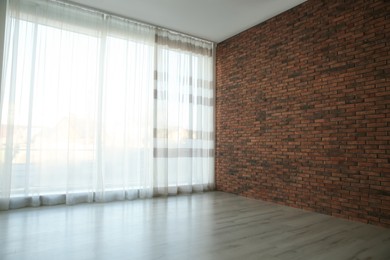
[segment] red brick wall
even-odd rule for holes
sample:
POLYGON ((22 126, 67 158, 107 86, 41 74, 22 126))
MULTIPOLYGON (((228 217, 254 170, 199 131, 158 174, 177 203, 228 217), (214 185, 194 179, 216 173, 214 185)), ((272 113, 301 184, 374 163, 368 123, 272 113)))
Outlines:
POLYGON ((390 1, 368 0, 310 0, 219 44, 217 48, 216 126, 217 136, 216 159, 216 183, 219 190, 363 222, 390 227, 390 1))

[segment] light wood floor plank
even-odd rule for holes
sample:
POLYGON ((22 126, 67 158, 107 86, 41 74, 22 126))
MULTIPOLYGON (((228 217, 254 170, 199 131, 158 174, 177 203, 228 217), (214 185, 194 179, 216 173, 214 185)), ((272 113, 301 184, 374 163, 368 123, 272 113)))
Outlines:
POLYGON ((81 204, 74 206, 61 206, 30 208, 0 212, 0 260, 45 259, 183 259, 187 260, 194 259, 268 259, 273 260, 290 259, 381 259, 386 260, 390 259, 390 229, 363 224, 256 200, 241 197, 221 192, 210 192, 201 194, 185 195, 173 197, 108 203, 104 204, 81 204))

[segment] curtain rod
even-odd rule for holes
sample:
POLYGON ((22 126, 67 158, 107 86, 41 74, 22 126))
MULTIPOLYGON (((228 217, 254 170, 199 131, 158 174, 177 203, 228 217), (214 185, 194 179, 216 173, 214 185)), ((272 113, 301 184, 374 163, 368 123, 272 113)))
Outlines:
POLYGON ((146 22, 138 20, 121 15, 104 10, 98 8, 92 7, 72 1, 68 0, 50 0, 48 1, 55 2, 61 4, 63 4, 77 8, 83 9, 83 10, 96 13, 102 15, 106 15, 121 19, 126 21, 145 26, 148 26, 158 30, 167 31, 171 33, 183 36, 207 43, 212 45, 215 46, 216 44, 215 42, 208 40, 195 36, 185 33, 179 32, 175 30, 170 29, 153 24, 146 22))

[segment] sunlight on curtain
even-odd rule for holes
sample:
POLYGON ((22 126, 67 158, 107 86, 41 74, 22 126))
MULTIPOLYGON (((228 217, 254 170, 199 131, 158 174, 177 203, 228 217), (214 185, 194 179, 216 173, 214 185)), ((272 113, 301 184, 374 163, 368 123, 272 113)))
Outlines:
POLYGON ((112 16, 57 2, 38 0, 15 0, 8 3, 5 44, 1 89, 0 118, 0 209, 57 204, 130 199, 213 189, 214 185, 214 124, 213 47, 211 43, 112 16))

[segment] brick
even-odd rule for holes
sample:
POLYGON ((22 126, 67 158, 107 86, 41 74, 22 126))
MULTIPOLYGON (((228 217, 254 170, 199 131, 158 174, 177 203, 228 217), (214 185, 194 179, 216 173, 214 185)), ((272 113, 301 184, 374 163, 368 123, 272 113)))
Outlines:
POLYGON ((390 66, 390 48, 386 36, 390 34, 389 17, 385 11, 390 9, 390 1, 358 0, 354 1, 334 0, 311 0, 218 44, 216 58, 216 185, 219 190, 361 222, 390 227, 390 218, 387 212, 390 208, 390 88, 389 84, 390 66), (335 4, 339 7, 335 13, 335 4))

